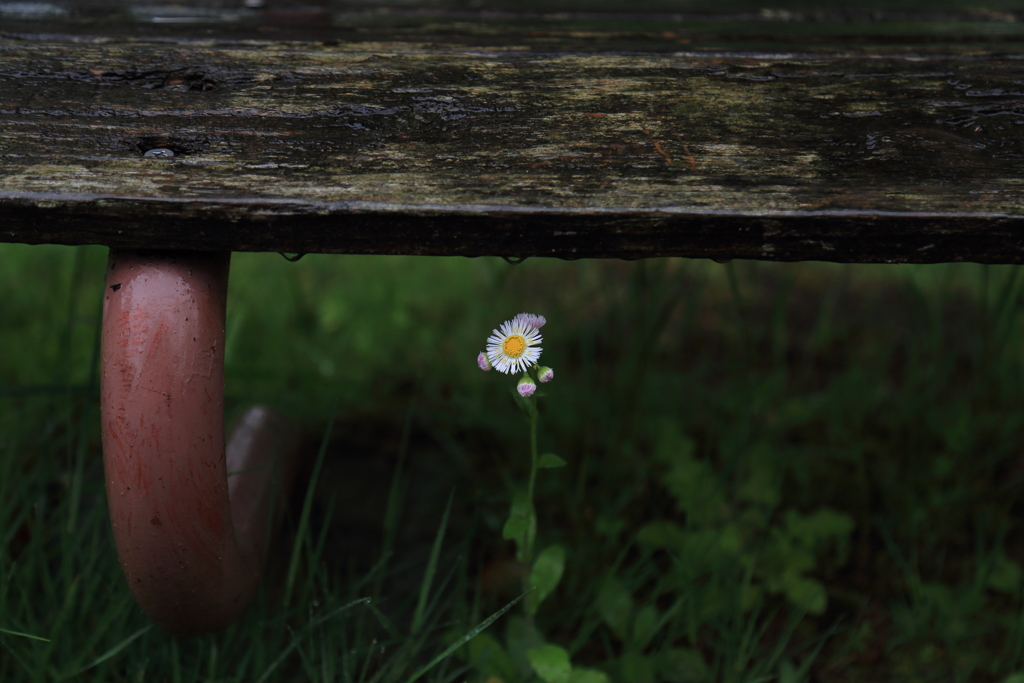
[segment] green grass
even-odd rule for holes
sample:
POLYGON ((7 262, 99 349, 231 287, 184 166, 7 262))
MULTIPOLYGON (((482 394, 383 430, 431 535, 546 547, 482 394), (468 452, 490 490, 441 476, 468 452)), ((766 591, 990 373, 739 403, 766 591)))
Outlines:
POLYGON ((563 646, 577 665, 621 683, 708 681, 1002 681, 1024 667, 1020 490, 1024 473, 1021 292, 1018 269, 972 265, 876 266, 658 261, 632 263, 531 260, 513 267, 498 259, 307 256, 293 265, 274 253, 234 255, 227 325, 226 384, 229 414, 261 400, 293 415, 304 428, 311 481, 301 482, 268 577, 253 608, 224 634, 182 640, 149 626, 125 589, 107 523, 98 440, 97 332, 105 249, 0 245, 0 676, 1 681, 406 681, 437 660, 419 681, 527 681, 534 676, 525 651, 540 642, 563 646), (535 629, 513 608, 467 644, 459 641, 522 594, 513 544, 500 538, 511 495, 530 471, 526 424, 509 395, 514 379, 479 372, 474 361, 492 327, 523 310, 546 314, 543 361, 557 373, 541 403, 540 448, 569 462, 537 478, 538 549, 558 542, 568 550, 564 578, 536 615, 535 629))

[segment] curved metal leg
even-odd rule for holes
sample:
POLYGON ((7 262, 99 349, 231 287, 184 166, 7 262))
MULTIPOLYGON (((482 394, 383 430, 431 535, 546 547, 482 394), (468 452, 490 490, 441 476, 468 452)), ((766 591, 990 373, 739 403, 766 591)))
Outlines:
POLYGON ((281 418, 266 408, 249 410, 225 451, 223 411, 224 329, 229 253, 110 251, 103 314, 101 399, 103 451, 109 511, 119 558, 133 594, 147 615, 162 628, 176 634, 198 634, 220 630, 241 616, 258 589, 271 500, 276 497, 278 511, 294 470, 294 458, 285 453, 287 430, 281 418), (275 481, 282 484, 273 495, 275 481))

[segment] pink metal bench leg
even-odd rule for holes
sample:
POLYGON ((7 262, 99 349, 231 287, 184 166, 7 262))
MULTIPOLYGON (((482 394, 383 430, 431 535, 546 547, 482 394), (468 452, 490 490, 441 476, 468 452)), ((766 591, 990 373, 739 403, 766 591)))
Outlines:
POLYGON ((175 634, 198 634, 220 630, 240 617, 256 593, 262 567, 273 483, 278 482, 275 507, 280 511, 295 460, 287 453, 287 429, 280 417, 263 407, 248 411, 225 450, 223 415, 223 377, 225 308, 230 253, 110 251, 103 314, 101 400, 104 461, 109 511, 120 561, 136 601, 156 624, 175 634), (229 478, 226 473, 246 470, 229 478))

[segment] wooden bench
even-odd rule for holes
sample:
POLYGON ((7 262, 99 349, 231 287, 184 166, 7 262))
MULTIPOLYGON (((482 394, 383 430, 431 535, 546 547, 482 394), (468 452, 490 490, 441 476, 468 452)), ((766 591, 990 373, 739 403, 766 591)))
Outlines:
POLYGON ((634 259, 659 256, 892 263, 961 261, 1020 263, 1024 257, 1024 58, 1017 52, 1024 25, 1008 14, 841 11, 736 13, 726 16, 661 14, 521 14, 460 10, 305 8, 0 3, 0 241, 110 246, 103 335, 103 432, 109 503, 120 555, 133 592, 154 621, 172 631, 214 631, 238 616, 255 589, 262 549, 247 528, 261 528, 270 476, 233 478, 229 498, 226 472, 242 463, 268 463, 280 431, 272 416, 257 417, 225 466, 222 416, 223 306, 230 251, 634 259))

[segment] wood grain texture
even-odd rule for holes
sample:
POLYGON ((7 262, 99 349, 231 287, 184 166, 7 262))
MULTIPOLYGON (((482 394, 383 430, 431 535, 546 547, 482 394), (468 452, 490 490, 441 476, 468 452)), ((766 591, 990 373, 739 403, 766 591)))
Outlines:
POLYGON ((97 243, 124 248, 268 250, 294 252, 643 258, 661 256, 867 262, 1024 262, 1024 63, 1020 56, 970 52, 957 54, 830 52, 544 52, 505 40, 473 45, 406 40, 384 42, 18 38, 0 38, 0 240, 33 243, 97 243), (172 159, 143 158, 155 146, 176 151, 172 159))

